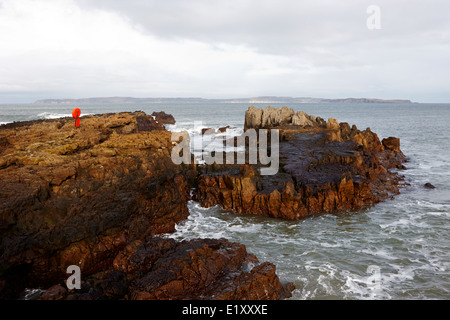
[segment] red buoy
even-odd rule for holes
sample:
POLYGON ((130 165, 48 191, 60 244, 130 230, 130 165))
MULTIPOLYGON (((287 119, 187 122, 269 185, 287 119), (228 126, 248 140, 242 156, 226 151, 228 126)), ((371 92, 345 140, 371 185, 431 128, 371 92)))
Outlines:
POLYGON ((75 119, 75 127, 78 128, 80 124, 80 120, 81 110, 79 108, 75 108, 74 110, 73 108, 72 115, 75 119))

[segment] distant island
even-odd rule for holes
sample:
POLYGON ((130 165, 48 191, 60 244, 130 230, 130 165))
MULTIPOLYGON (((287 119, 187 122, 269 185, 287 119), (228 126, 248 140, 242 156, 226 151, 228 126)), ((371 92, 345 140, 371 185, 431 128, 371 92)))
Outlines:
POLYGON ((409 100, 405 100, 397 99, 389 100, 370 98, 355 98, 333 99, 302 97, 299 98, 291 97, 262 96, 260 97, 222 99, 207 99, 198 97, 186 98, 144 98, 122 97, 102 97, 73 99, 44 99, 35 101, 35 104, 131 104, 154 103, 208 103, 282 103, 290 104, 305 103, 413 103, 409 100))

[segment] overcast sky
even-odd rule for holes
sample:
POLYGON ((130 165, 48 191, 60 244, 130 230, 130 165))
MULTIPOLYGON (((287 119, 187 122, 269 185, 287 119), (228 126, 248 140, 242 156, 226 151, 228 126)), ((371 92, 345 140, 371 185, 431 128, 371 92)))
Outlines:
POLYGON ((260 0, 167 0, 163 1, 121 0, 0 0, 0 103, 25 103, 44 98, 75 98, 108 96, 229 98, 268 95, 280 96, 336 98, 357 97, 410 99, 419 102, 450 102, 450 0, 342 0, 278 1, 260 0), (377 5, 380 9, 381 29, 369 29, 366 21, 373 15, 367 12, 368 5, 377 5))

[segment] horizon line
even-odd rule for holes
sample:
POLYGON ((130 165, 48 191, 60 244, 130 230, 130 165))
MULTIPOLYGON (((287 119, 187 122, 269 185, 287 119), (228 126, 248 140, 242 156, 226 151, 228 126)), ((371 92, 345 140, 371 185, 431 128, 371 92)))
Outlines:
MULTIPOLYGON (((351 100, 356 100, 355 103, 359 100, 366 100, 360 102, 367 103, 374 103, 378 102, 385 103, 389 102, 396 103, 396 102, 403 103, 418 103, 409 99, 391 98, 392 99, 367 97, 352 97, 348 96, 344 98, 328 98, 304 96, 303 97, 263 95, 261 96, 229 97, 227 98, 206 98, 198 96, 190 96, 166 97, 162 96, 158 97, 144 97, 122 96, 98 96, 94 97, 72 98, 67 97, 65 98, 46 98, 38 99, 30 103, 36 103, 55 102, 91 100, 170 100, 188 100, 198 100, 206 102, 217 101, 234 103, 233 102, 239 103, 239 100, 262 100, 261 102, 257 101, 250 101, 247 103, 269 103, 267 102, 277 103, 288 102, 288 100, 311 100, 311 102, 329 102, 351 100)), ((302 103, 308 103, 307 101, 302 103)), ((156 103, 160 101, 155 101, 156 103)))

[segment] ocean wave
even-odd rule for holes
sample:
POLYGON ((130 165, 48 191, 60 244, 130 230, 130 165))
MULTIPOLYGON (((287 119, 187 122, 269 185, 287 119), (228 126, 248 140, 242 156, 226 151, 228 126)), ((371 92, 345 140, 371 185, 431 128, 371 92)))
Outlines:
POLYGON ((382 280, 380 279, 380 283, 371 283, 369 277, 365 276, 360 276, 353 274, 348 276, 347 274, 345 284, 341 288, 345 298, 352 299, 369 300, 378 299, 391 299, 392 297, 388 292, 387 288, 383 284, 382 280))
POLYGON ((185 131, 189 134, 190 142, 190 151, 195 157, 197 164, 206 164, 205 156, 210 156, 211 152, 245 152, 245 146, 235 146, 231 146, 225 141, 242 134, 243 132, 242 128, 236 127, 229 127, 223 132, 219 132, 219 127, 210 127, 202 125, 196 125, 194 126, 192 122, 182 122, 171 125, 165 125, 166 129, 172 132, 181 132, 185 131), (204 134, 203 129, 212 129, 214 133, 210 134, 204 134))
POLYGON ((190 213, 187 219, 177 224, 175 228, 177 230, 173 233, 163 235, 169 238, 180 240, 184 240, 196 238, 225 238, 228 223, 213 215, 219 210, 218 206, 207 208, 202 208, 198 202, 189 201, 188 206, 190 213))
MULTIPOLYGON (((41 112, 43 113, 39 113, 37 116, 38 119, 55 119, 67 117, 72 117, 72 114, 70 113, 59 113, 45 112, 41 112)), ((81 116, 91 115, 91 113, 83 113, 81 116)))
POLYGON ((42 112, 37 115, 38 119, 54 119, 66 117, 72 117, 72 114, 53 113, 50 112, 42 112))
MULTIPOLYGON (((218 129, 223 127, 211 127, 203 125, 195 125, 191 122, 178 122, 174 124, 169 124, 165 125, 166 129, 172 132, 180 132, 187 131, 191 137, 194 135, 202 135, 202 130, 207 129, 211 129, 215 131, 211 136, 224 137, 229 137, 238 136, 243 133, 243 129, 239 127, 229 126, 229 128, 226 128, 224 132, 218 132, 218 129)), ((205 134, 204 137, 210 136, 211 135, 205 134)))

